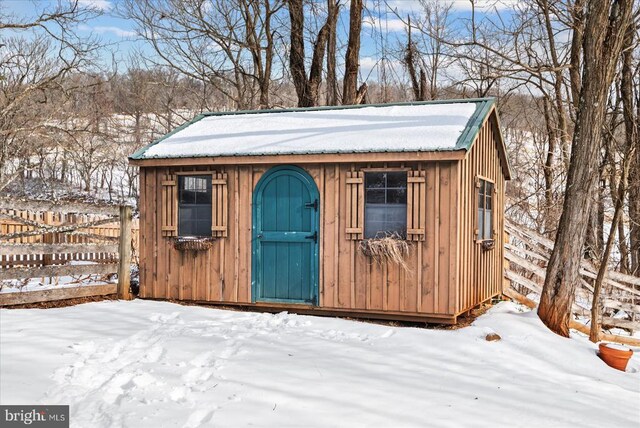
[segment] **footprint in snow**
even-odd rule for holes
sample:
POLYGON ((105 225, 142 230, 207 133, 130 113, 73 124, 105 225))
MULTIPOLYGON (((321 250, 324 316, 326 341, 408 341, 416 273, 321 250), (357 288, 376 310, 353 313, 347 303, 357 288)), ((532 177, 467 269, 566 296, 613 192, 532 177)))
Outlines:
POLYGON ((186 422, 183 426, 183 428, 193 428, 200 427, 210 421, 213 416, 215 412, 211 410, 207 409, 201 409, 195 411, 191 414, 186 422))
POLYGON ((213 370, 206 368, 196 367, 191 369, 180 378, 188 385, 194 385, 199 384, 208 380, 213 374, 213 370))
POLYGON ((163 347, 159 345, 155 345, 152 347, 146 352, 143 358, 144 363, 145 362, 158 362, 161 358, 165 351, 163 347))
POLYGON ((214 351, 210 351, 199 354, 190 361, 190 364, 196 367, 209 367, 213 366, 216 362, 216 357, 214 351))
POLYGON ((167 323, 167 322, 176 320, 179 323, 183 323, 183 321, 178 319, 181 317, 179 312, 174 312, 170 314, 164 314, 158 313, 150 315, 148 319, 153 322, 160 323, 167 323))

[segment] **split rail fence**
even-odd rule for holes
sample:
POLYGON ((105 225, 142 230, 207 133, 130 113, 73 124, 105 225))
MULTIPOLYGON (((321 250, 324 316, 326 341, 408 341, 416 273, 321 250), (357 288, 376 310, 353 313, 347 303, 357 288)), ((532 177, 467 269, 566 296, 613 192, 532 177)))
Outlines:
POLYGON ((128 206, 102 206, 83 203, 51 203, 47 202, 0 199, 0 281, 13 280, 25 284, 34 279, 52 282, 62 277, 72 277, 74 286, 67 284, 48 287, 42 290, 6 292, 0 293, 0 306, 6 306, 83 297, 115 294, 124 299, 130 299, 130 265, 137 258, 138 222, 132 219, 132 208, 128 206), (117 282, 112 281, 117 274, 117 282))
MULTIPOLYGON (((508 236, 505 243, 505 256, 507 263, 505 278, 510 284, 505 285, 503 294, 516 300, 533 305, 534 301, 526 296, 533 295, 539 297, 542 291, 548 261, 554 245, 553 241, 525 227, 506 221, 505 230, 508 236)), ((604 330, 619 329, 627 330, 632 336, 635 331, 640 331, 640 277, 633 276, 614 271, 608 271, 604 281, 600 299, 601 309, 601 325, 604 330)), ((572 311, 578 321, 572 323, 571 327, 588 333, 588 328, 581 320, 589 319, 593 294, 593 286, 598 270, 589 260, 583 260, 581 266, 581 276, 572 311)), ((608 335, 608 340, 613 340, 640 345, 640 341, 622 335, 608 335)))

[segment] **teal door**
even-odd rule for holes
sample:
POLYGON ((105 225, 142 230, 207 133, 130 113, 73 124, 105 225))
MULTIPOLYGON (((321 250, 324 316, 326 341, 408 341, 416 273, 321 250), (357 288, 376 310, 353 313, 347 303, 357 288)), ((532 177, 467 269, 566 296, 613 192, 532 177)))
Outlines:
POLYGON ((319 196, 315 182, 303 169, 293 166, 279 166, 267 171, 254 190, 253 201, 252 261, 252 301, 317 304, 318 300, 319 196))

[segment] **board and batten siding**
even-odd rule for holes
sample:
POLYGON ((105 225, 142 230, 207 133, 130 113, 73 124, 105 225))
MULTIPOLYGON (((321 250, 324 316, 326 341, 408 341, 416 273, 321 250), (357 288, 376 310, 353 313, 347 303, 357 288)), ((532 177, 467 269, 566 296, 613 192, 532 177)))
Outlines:
MULTIPOLYGON (((320 192, 320 243, 319 308, 373 312, 415 314, 450 315, 456 312, 457 252, 456 248, 458 161, 406 164, 324 164, 301 165, 313 178, 320 192), (410 241, 407 272, 395 264, 373 262, 358 249, 359 241, 347 238, 347 200, 352 197, 352 186, 347 186, 347 179, 357 171, 369 168, 396 168, 409 167, 426 178, 424 193, 426 212, 423 219, 426 223, 424 240, 410 241)), ((203 301, 232 304, 251 304, 251 248, 252 192, 261 177, 272 165, 240 165, 215 168, 227 174, 228 210, 228 229, 226 237, 217 239, 210 250, 199 252, 183 252, 173 249, 170 238, 163 236, 162 223, 163 200, 162 183, 168 174, 200 171, 207 175, 213 168, 197 167, 142 167, 140 173, 141 196, 140 201, 141 216, 140 279, 142 297, 152 298, 203 301)))
POLYGON ((494 110, 483 123, 476 140, 468 154, 460 163, 461 208, 459 212, 460 220, 459 248, 461 260, 459 290, 457 301, 457 314, 466 312, 480 303, 498 295, 502 292, 504 269, 504 249, 503 245, 505 181, 503 160, 498 156, 500 143, 496 114, 494 110), (478 188, 476 183, 478 179, 486 179, 493 182, 495 186, 493 205, 493 224, 495 248, 483 251, 481 244, 477 243, 478 215, 478 188))
MULTIPOLYGON (((494 111, 484 123, 472 148, 462 160, 439 160, 404 163, 343 163, 299 164, 314 180, 320 193, 319 306, 314 310, 357 315, 383 315, 388 318, 426 318, 454 323, 455 317, 501 292, 503 272, 504 189, 505 183, 498 147, 497 123, 494 111), (363 198, 354 185, 363 170, 410 168, 409 176, 425 183, 408 190, 408 197, 415 201, 424 200, 413 216, 410 224, 408 266, 407 272, 394 263, 374 263, 358 249, 361 235, 356 226, 363 224, 348 202, 363 198), (494 219, 495 249, 485 251, 476 240, 478 196, 477 177, 483 177, 495 182, 494 219)), ((140 296, 146 298, 169 299, 229 304, 251 305, 252 199, 253 191, 263 174, 277 163, 261 164, 252 163, 239 165, 185 166, 170 167, 144 166, 140 167, 140 237, 140 296), (195 252, 175 250, 162 228, 163 196, 162 185, 168 175, 197 172, 226 174, 227 218, 226 236, 219 237, 208 251, 195 252)))

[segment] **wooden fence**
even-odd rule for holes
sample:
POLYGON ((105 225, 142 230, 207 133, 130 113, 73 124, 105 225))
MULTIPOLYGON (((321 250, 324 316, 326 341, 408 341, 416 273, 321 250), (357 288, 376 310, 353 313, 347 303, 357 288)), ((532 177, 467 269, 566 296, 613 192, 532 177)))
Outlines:
POLYGON ((31 278, 47 278, 67 276, 90 276, 101 275, 106 281, 99 285, 91 284, 74 287, 56 287, 38 291, 0 293, 0 306, 118 293, 121 298, 129 298, 130 269, 131 261, 137 258, 138 226, 132 219, 132 209, 128 206, 101 206, 79 203, 54 203, 35 201, 19 201, 0 198, 0 280, 18 280, 27 281, 31 278), (118 283, 112 283, 109 278, 118 273, 118 283))
MULTIPOLYGON (((543 287, 547 265, 554 243, 550 240, 529 229, 506 221, 505 226, 508 237, 505 243, 505 257, 508 262, 505 277, 509 284, 505 288, 504 294, 522 302, 533 301, 525 296, 532 294, 540 296, 543 287)), ((603 284, 601 304, 602 327, 606 329, 617 328, 628 330, 632 336, 634 331, 640 331, 640 278, 609 270, 603 284)), ((593 283, 597 275, 597 269, 589 260, 583 260, 581 266, 581 276, 572 311, 575 316, 583 319, 591 317, 590 311, 593 294, 593 283)), ((616 340, 629 343, 636 341, 625 336, 610 336, 608 340, 616 340)), ((584 325, 574 321, 572 328, 585 331, 584 325)))

